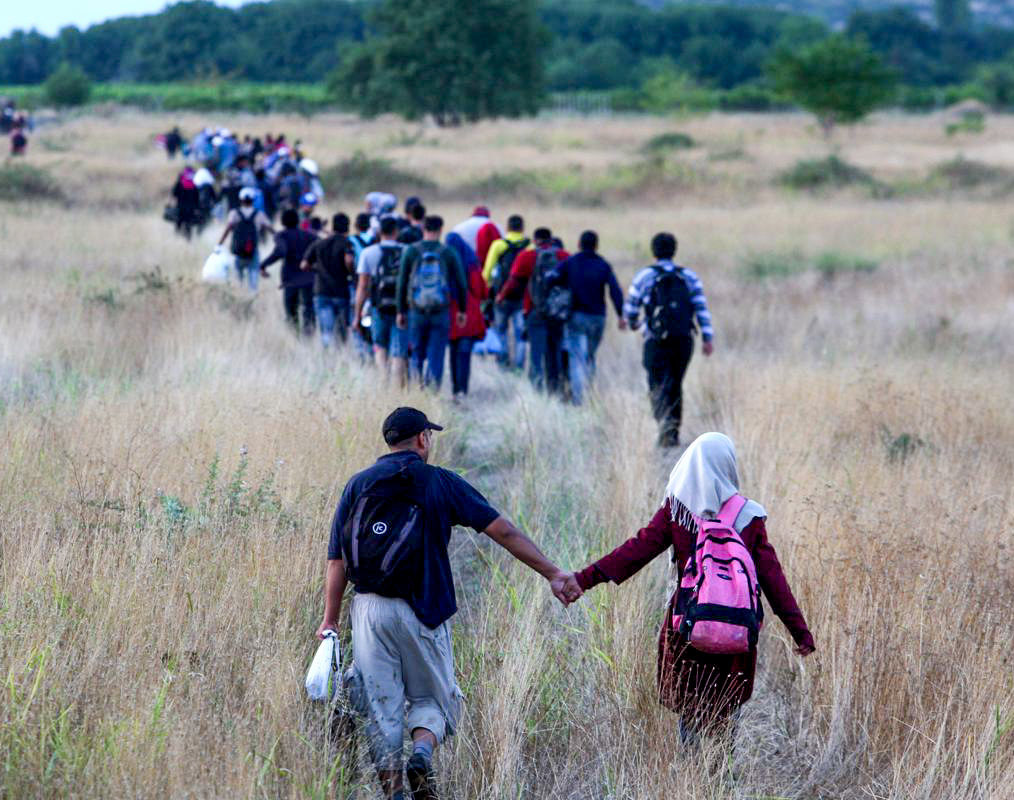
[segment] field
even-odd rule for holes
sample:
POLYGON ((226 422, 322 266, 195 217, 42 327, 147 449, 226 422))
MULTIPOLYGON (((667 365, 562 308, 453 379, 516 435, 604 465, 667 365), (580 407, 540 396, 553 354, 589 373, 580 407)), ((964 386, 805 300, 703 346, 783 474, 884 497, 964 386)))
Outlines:
MULTIPOLYGON (((636 531, 656 510, 672 461, 656 452, 636 337, 609 326, 594 398, 580 410, 546 400, 517 379, 479 362, 469 403, 388 387, 347 353, 332 357, 288 334, 273 279, 254 298, 195 280, 218 229, 188 244, 159 218, 176 167, 150 144, 154 133, 218 122, 240 132, 285 131, 326 167, 362 152, 405 184, 430 182, 427 204, 453 222, 484 200, 500 221, 515 210, 574 244, 581 229, 596 228, 624 284, 644 262, 651 234, 669 228, 681 238, 680 259, 702 274, 716 319, 716 353, 690 365, 684 438, 719 429, 737 441, 745 492, 768 506, 770 534, 816 639, 817 653, 801 661, 781 623, 771 618, 762 636, 757 694, 745 710, 730 763, 710 744, 698 755, 681 751, 674 718, 654 703, 654 655, 668 569, 664 556, 623 587, 602 586, 565 611, 539 579, 472 532, 458 531, 452 542, 461 609, 454 626, 457 669, 468 706, 461 731, 436 761, 453 798, 897 798, 929 800, 1006 800, 1014 795, 1014 681, 1010 658, 1014 589, 1014 269, 1011 262, 1014 119, 992 117, 981 135, 947 137, 942 117, 883 116, 837 137, 838 156, 866 173, 848 185, 811 191, 787 187, 781 176, 800 160, 824 160, 828 148, 804 115, 713 115, 686 119, 554 116, 451 130, 345 117, 168 116, 109 110, 43 127, 31 143, 29 162, 48 174, 53 192, 0 204, 4 286, 0 312, 0 797, 338 798, 358 771, 331 759, 323 738, 323 711, 306 703, 301 680, 315 647, 329 521, 344 481, 381 453, 380 421, 395 404, 418 404, 449 429, 437 439, 437 462, 460 470, 564 566, 580 568, 636 531), (679 149, 653 136, 688 133, 695 145, 679 149)), ((325 211, 357 210, 361 198, 331 195, 325 211)), ((378 796, 366 769, 358 798, 378 796)))

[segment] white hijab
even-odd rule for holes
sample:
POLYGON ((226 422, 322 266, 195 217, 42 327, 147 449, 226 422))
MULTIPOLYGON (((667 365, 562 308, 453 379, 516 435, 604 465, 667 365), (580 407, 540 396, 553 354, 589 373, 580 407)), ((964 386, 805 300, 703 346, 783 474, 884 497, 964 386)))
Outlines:
MULTIPOLYGON (((693 523, 691 519, 684 519, 687 510, 694 516, 707 519, 716 517, 722 506, 728 499, 739 492, 739 485, 734 444, 726 435, 712 432, 701 435, 686 450, 674 466, 667 486, 664 500, 670 500, 674 521, 692 529, 693 523)), ((736 532, 740 532, 756 517, 767 518, 765 508, 749 499, 735 521, 736 532)))

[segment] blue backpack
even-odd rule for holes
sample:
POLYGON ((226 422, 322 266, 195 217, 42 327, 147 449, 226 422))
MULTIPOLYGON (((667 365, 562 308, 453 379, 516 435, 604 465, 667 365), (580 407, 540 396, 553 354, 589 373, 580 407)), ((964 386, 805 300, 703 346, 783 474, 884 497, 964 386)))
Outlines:
POLYGON ((437 250, 422 250, 418 261, 413 270, 410 284, 412 307, 421 312, 434 312, 447 308, 449 304, 449 287, 441 253, 437 250))

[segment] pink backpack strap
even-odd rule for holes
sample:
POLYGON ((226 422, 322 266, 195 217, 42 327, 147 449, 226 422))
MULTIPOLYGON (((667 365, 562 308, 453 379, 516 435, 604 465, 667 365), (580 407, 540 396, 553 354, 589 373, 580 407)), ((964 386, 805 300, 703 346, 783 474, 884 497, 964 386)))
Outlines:
POLYGON ((716 520, 726 527, 733 528, 739 515, 747 503, 747 499, 743 495, 736 494, 729 498, 723 505, 716 520))

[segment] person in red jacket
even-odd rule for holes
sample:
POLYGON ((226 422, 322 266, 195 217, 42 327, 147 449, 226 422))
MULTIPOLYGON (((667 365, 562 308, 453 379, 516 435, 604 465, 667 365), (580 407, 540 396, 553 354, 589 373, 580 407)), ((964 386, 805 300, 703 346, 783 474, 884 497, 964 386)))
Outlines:
POLYGON ((488 292, 476 254, 459 233, 451 232, 446 239, 446 245, 456 251, 464 267, 466 278, 466 304, 464 325, 459 325, 457 300, 452 299, 450 308, 451 326, 449 339, 450 363, 453 396, 456 401, 468 394, 472 351, 476 341, 481 341, 485 336, 487 325, 481 310, 481 304, 488 292))
MULTIPOLYGON (((673 546, 675 567, 681 571, 696 548, 697 531, 693 518, 713 519, 727 500, 738 494, 738 476, 733 442, 721 433, 707 433, 691 444, 673 469, 662 505, 647 526, 607 555, 578 572, 569 574, 564 589, 565 602, 573 602, 584 592, 608 580, 620 585, 659 555, 673 546)), ((717 655, 694 650, 672 627, 675 595, 670 600, 659 635, 657 679, 660 703, 680 715, 680 734, 685 744, 695 744, 702 732, 731 732, 728 723, 753 692, 757 647, 745 654, 717 655)), ((815 651, 815 643, 783 572, 773 545, 767 540, 765 508, 749 500, 735 521, 735 527, 754 560, 761 591, 794 640, 797 654, 805 656, 815 651)))
POLYGON ((534 249, 527 249, 518 254, 512 265, 510 275, 496 299, 497 303, 518 299, 523 292, 523 309, 525 316, 525 329, 530 349, 529 368, 529 378, 533 385, 540 390, 545 387, 550 394, 558 394, 562 390, 563 364, 563 344, 564 322, 547 318, 542 309, 535 307, 531 290, 533 275, 540 255, 548 250, 555 253, 557 265, 570 258, 570 254, 560 246, 548 228, 542 227, 533 232, 534 249))

